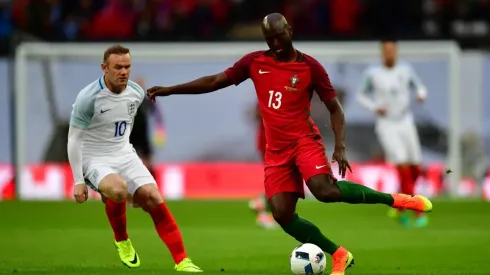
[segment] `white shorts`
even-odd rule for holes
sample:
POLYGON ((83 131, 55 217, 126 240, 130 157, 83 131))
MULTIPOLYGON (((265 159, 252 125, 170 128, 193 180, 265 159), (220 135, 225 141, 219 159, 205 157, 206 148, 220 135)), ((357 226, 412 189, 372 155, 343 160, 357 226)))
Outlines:
POLYGON ((421 147, 417 129, 413 119, 409 119, 399 120, 393 121, 381 119, 376 122, 376 133, 385 154, 387 161, 392 164, 419 164, 422 159, 421 147))
POLYGON ((101 157, 99 158, 93 157, 84 162, 83 167, 83 171, 86 182, 91 188, 97 191, 100 183, 103 178, 109 174, 117 174, 123 178, 126 181, 129 194, 133 195, 139 187, 148 184, 157 184, 154 178, 138 156, 135 153, 128 156, 111 158, 107 156, 101 157))

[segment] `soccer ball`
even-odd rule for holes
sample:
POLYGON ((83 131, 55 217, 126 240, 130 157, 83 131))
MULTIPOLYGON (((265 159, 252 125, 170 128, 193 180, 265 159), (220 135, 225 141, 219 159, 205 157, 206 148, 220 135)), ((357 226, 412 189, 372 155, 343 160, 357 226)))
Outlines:
POLYGON ((295 248, 292 252, 290 258, 290 264, 293 274, 298 275, 318 275, 322 274, 326 266, 326 258, 324 252, 317 246, 313 244, 309 243, 305 243, 295 248))

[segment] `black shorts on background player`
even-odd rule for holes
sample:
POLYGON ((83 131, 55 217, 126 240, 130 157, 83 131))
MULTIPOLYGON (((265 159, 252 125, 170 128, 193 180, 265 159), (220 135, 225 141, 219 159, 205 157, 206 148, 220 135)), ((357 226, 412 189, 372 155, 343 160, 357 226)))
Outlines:
POLYGON ((152 154, 152 150, 150 142, 148 124, 148 117, 151 106, 146 99, 138 110, 136 115, 134 119, 133 128, 131 132, 130 138, 130 142, 133 146, 141 158, 149 158, 152 154))

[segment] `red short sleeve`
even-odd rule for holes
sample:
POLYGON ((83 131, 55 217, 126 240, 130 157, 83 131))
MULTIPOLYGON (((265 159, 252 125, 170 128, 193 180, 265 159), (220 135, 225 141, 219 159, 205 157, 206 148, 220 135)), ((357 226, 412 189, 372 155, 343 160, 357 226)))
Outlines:
POLYGON ((309 66, 312 79, 313 88, 323 102, 326 102, 335 97, 336 97, 336 92, 331 83, 328 75, 326 71, 322 65, 315 59, 309 56, 305 56, 305 60, 309 66))
POLYGON ((263 51, 259 51, 257 52, 253 52, 248 54, 244 56, 239 60, 231 67, 225 70, 225 73, 230 80, 233 84, 238 85, 242 82, 246 80, 250 77, 249 73, 250 71, 250 67, 252 63, 255 58, 263 53, 263 51))

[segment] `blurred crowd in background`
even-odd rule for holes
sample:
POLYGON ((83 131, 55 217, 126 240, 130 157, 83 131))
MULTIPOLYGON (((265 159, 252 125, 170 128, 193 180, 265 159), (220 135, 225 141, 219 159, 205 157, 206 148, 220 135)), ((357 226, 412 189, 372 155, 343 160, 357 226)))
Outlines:
POLYGON ((258 23, 267 13, 280 12, 284 14, 294 28, 296 39, 370 39, 388 35, 400 38, 455 38, 472 47, 480 47, 490 44, 490 0, 299 0, 0 0, 0 36, 4 41, 17 29, 42 39, 59 41, 108 40, 114 39, 156 41, 191 40, 230 40, 257 39, 261 37, 258 23))

